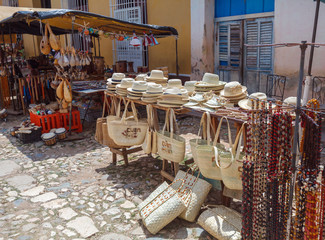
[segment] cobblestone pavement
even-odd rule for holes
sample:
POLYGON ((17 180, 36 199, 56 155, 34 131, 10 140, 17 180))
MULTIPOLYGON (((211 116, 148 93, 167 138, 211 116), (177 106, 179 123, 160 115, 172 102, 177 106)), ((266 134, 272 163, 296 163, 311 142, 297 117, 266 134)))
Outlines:
MULTIPOLYGON (((161 177, 159 173, 162 161, 139 154, 130 156, 130 166, 125 168, 121 160, 117 166, 111 165, 111 154, 107 147, 100 146, 93 138, 94 126, 87 129, 81 134, 86 137, 82 140, 71 142, 58 142, 55 146, 49 147, 40 142, 22 145, 16 138, 9 136, 9 130, 11 126, 19 125, 23 117, 10 117, 7 122, 0 122, 0 240, 14 239, 20 240, 79 239, 98 239, 102 240, 121 239, 214 239, 195 223, 189 223, 183 220, 177 219, 170 224, 155 236, 151 235, 142 224, 136 206, 153 191, 161 183, 161 177)), ((220 203, 220 199, 210 199, 213 204, 220 203)))

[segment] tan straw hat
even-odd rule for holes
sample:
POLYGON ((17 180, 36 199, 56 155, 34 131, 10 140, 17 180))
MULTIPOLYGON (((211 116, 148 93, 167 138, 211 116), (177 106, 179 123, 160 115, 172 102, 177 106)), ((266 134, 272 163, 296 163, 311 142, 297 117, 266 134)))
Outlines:
MULTIPOLYGON (((266 102, 267 101, 267 97, 265 93, 260 92, 256 92, 251 94, 248 99, 244 99, 238 102, 239 107, 241 107, 243 109, 250 110, 254 108, 253 104, 256 105, 256 101, 254 101, 254 99, 264 101, 266 102)), ((260 109, 261 107, 261 101, 259 105, 260 106, 255 106, 256 109, 260 109)), ((276 105, 272 104, 273 109, 276 105)))
POLYGON ((239 98, 246 94, 247 87, 241 85, 239 82, 235 81, 232 82, 230 82, 225 85, 223 90, 220 92, 220 96, 227 98, 239 98))
POLYGON ((147 77, 147 80, 166 80, 169 78, 164 77, 163 71, 159 70, 152 70, 149 77, 147 77))

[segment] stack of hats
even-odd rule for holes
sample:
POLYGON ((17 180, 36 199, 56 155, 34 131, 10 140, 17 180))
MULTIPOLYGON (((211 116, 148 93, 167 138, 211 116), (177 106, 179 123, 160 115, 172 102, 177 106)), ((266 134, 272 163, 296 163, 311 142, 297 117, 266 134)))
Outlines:
POLYGON ((194 93, 195 89, 195 85, 196 85, 198 81, 186 81, 184 85, 184 87, 188 92, 189 95, 192 95, 194 93))
POLYGON ((224 87, 226 83, 222 81, 219 81, 219 76, 215 74, 209 73, 205 73, 203 77, 202 81, 197 82, 195 85, 195 91, 198 92, 206 92, 213 91, 217 94, 221 93, 220 92, 224 87))
POLYGON ((165 107, 180 107, 187 103, 189 100, 189 99, 187 91, 188 90, 176 88, 169 88, 164 91, 164 94, 159 97, 158 98, 158 102, 157 100, 158 105, 165 107))
POLYGON ((123 79, 122 79, 121 83, 116 85, 116 93, 121 96, 126 97, 128 93, 127 91, 127 87, 128 88, 132 87, 134 80, 135 79, 129 78, 125 78, 123 79))
POLYGON ((150 103, 156 103, 159 96, 161 96, 163 94, 163 90, 162 85, 153 83, 149 83, 146 91, 143 95, 141 99, 143 102, 150 103))
POLYGON ((161 84, 162 86, 166 86, 167 84, 167 82, 168 78, 164 77, 163 71, 159 70, 152 70, 149 77, 146 78, 147 83, 148 82, 152 82, 157 84, 161 84))
POLYGON ((123 73, 114 73, 112 76, 112 78, 109 78, 107 81, 107 88, 108 92, 110 92, 115 93, 116 89, 116 85, 120 84, 123 78, 125 78, 125 74, 123 73))
POLYGON ((127 97, 131 99, 141 99, 143 95, 146 91, 148 86, 147 82, 143 81, 134 81, 131 88, 127 88, 127 97))
POLYGON ((239 82, 235 81, 234 82, 230 82, 225 85, 223 90, 220 93, 220 97, 226 98, 229 102, 233 104, 237 104, 240 100, 245 99, 247 96, 247 89, 246 87, 241 85, 239 82))

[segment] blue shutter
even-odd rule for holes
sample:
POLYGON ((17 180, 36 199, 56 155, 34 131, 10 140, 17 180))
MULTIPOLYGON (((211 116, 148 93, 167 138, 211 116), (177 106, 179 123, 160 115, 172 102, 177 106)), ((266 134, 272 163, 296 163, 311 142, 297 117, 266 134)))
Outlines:
MULTIPOLYGON (((260 39, 259 43, 262 44, 272 44, 273 40, 273 23, 272 21, 268 21, 262 22, 261 20, 260 25, 260 39)), ((272 67, 272 47, 261 47, 259 50, 259 65, 260 69, 271 69, 272 67)))
POLYGON ((229 0, 215 0, 215 17, 223 17, 230 16, 230 11, 231 1, 229 0))
POLYGON ((265 0, 246 0, 246 14, 260 13, 263 12, 263 1, 265 0))
POLYGON ((264 7, 263 11, 266 12, 270 12, 274 11, 274 4, 275 6, 274 0, 264 0, 264 7))
POLYGON ((245 13, 245 1, 241 0, 229 0, 230 3, 231 1, 231 7, 230 5, 231 9, 230 14, 232 16, 240 15, 244 15, 245 13))
POLYGON ((219 25, 219 64, 222 66, 228 66, 228 25, 219 25))
MULTIPOLYGON (((257 45, 258 43, 258 22, 254 21, 247 21, 246 24, 246 43, 250 45, 257 45)), ((249 68, 257 68, 258 50, 258 48, 256 47, 246 47, 246 67, 249 68)))

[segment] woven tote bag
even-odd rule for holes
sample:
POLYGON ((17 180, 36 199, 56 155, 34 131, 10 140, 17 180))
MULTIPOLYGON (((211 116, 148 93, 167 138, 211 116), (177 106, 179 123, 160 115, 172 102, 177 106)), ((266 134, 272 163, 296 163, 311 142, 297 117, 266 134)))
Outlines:
POLYGON ((219 138, 221 128, 223 120, 226 120, 227 125, 228 129, 228 140, 231 147, 232 147, 231 132, 228 120, 224 117, 222 117, 219 123, 215 137, 215 138, 212 144, 211 145, 209 141, 206 145, 199 145, 196 147, 197 163, 198 166, 203 176, 207 178, 218 180, 222 180, 222 177, 220 169, 219 154, 221 154, 226 151, 226 149, 223 144, 217 143, 217 142, 219 138))
POLYGON ((131 105, 133 117, 127 117, 128 107, 130 101, 128 101, 126 105, 121 119, 113 120, 108 124, 108 131, 109 135, 113 140, 117 144, 121 146, 129 146, 140 145, 143 143, 148 127, 148 123, 144 120, 139 120, 137 116, 137 112, 134 104, 132 101, 131 105))
POLYGON ((181 214, 186 208, 184 200, 180 196, 178 192, 182 188, 183 184, 183 180, 178 180, 169 185, 165 182, 158 187, 155 191, 150 194, 148 198, 138 205, 138 207, 143 223, 146 227, 150 233, 155 234, 171 222, 181 214), (171 186, 177 182, 182 181, 179 187, 175 189, 171 186))
POLYGON ((243 133, 245 128, 245 123, 244 123, 237 134, 235 142, 233 146, 232 151, 220 153, 219 155, 221 170, 222 180, 224 184, 228 189, 237 190, 242 190, 242 172, 244 153, 241 152, 242 144, 243 133), (229 166, 224 168, 223 167, 223 166, 229 166))
POLYGON ((151 104, 149 104, 146 106, 147 112, 147 118, 148 126, 149 126, 146 133, 145 139, 142 145, 143 152, 144 151, 146 154, 155 153, 151 151, 154 150, 154 146, 153 148, 155 138, 154 136, 155 132, 154 127, 154 123, 153 108, 151 104))
POLYGON ((211 137, 211 129, 213 129, 213 127, 211 123, 211 117, 209 112, 204 112, 206 113, 203 113, 200 123, 200 127, 199 129, 198 136, 200 136, 202 130, 202 139, 198 138, 196 139, 192 139, 189 141, 191 149, 193 159, 197 166, 197 160, 196 147, 199 145, 210 145, 211 137))
POLYGON ((224 206, 220 205, 215 208, 206 210, 202 213, 198 219, 198 224, 214 237, 219 240, 241 240, 241 234, 242 222, 241 215, 235 211, 224 206))
MULTIPOLYGON (((186 206, 186 209, 178 216, 181 218, 190 222, 194 222, 199 213, 200 209, 206 198, 212 186, 211 184, 204 180, 199 178, 198 178, 200 174, 199 172, 197 176, 194 176, 188 173, 181 170, 180 169, 175 177, 175 181, 179 180, 180 179, 184 180, 184 184, 180 191, 188 189, 191 189, 191 195, 187 198, 189 198, 189 202, 186 206)), ((182 182, 178 182, 171 186, 177 190, 182 182)))
POLYGON ((108 101, 106 96, 104 96, 104 101, 102 113, 102 117, 101 118, 97 118, 96 125, 95 139, 98 143, 103 144, 103 126, 102 126, 106 121, 106 117, 104 117, 106 112, 106 108, 109 107, 108 101))
POLYGON ((175 117, 174 110, 172 109, 168 109, 166 113, 165 123, 162 131, 157 132, 157 152, 159 156, 163 159, 174 162, 179 163, 184 160, 185 152, 185 139, 182 137, 174 133, 174 122, 176 127, 177 127, 176 119, 175 117))

